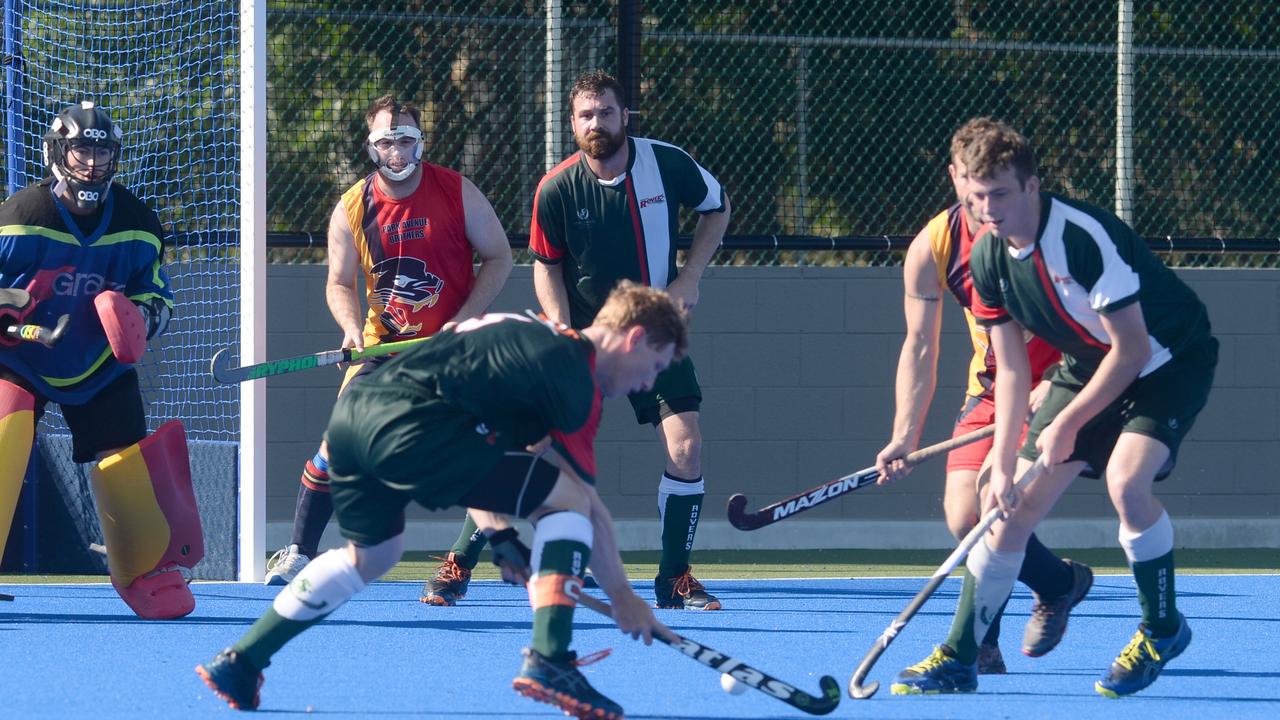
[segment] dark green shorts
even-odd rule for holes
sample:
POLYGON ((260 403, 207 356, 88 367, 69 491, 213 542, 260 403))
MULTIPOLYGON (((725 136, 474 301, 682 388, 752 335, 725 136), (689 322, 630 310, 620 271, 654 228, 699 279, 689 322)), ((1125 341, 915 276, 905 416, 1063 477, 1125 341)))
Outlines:
POLYGON ((633 393, 628 396, 634 410, 638 423, 657 426, 664 418, 680 413, 699 410, 702 397, 696 374, 696 370, 690 357, 686 357, 670 366, 658 375, 653 389, 649 391, 633 393))
MULTIPOLYGON (((1076 447, 1069 460, 1084 460, 1098 472, 1104 471, 1119 435, 1125 431, 1154 438, 1170 449, 1170 457, 1156 479, 1164 479, 1172 471, 1180 444, 1193 425, 1196 418, 1207 402, 1217 361, 1218 342, 1214 337, 1184 351, 1147 376, 1136 379, 1116 400, 1083 426, 1077 436, 1076 447)), ((1032 420, 1019 455, 1030 460, 1038 456, 1035 444, 1040 433, 1080 392, 1087 380, 1076 377, 1066 366, 1060 364, 1052 371, 1050 389, 1043 404, 1032 420)))
POLYGON ((374 392, 361 385, 349 387, 338 399, 326 436, 329 452, 331 496, 342 536, 362 545, 374 545, 400 534, 404 528, 404 510, 411 501, 433 510, 454 506, 473 507, 524 517, 542 504, 559 475, 557 468, 525 452, 510 452, 489 443, 488 429, 472 417, 439 400, 380 388, 374 392))

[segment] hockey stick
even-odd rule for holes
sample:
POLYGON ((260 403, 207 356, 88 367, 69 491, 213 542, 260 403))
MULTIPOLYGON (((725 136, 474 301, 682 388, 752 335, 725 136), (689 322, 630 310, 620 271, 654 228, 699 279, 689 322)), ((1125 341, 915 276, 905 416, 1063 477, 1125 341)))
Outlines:
POLYGON ((11 338, 32 342, 37 342, 50 348, 57 344, 63 337, 69 324, 70 316, 65 314, 59 317, 54 327, 50 328, 32 324, 12 325, 3 329, 5 335, 11 338))
MULTIPOLYGON (((812 715, 824 715, 833 711, 840 702, 838 682, 830 676, 822 676, 818 681, 823 694, 819 696, 812 696, 737 659, 725 655, 691 639, 676 634, 678 641, 671 641, 654 632, 653 637, 704 665, 725 674, 730 674, 738 681, 812 715)), ((576 597, 578 602, 603 615, 612 617, 612 607, 599 599, 579 592, 576 597)))
POLYGON ((323 351, 315 354, 298 356, 238 367, 231 367, 231 348, 224 348, 215 354, 211 363, 211 373, 219 384, 236 384, 247 381, 342 363, 355 363, 374 357, 400 352, 423 342, 430 336, 394 342, 371 345, 362 350, 351 348, 323 351))
MULTIPOLYGON (((934 573, 926 584, 882 633, 857 667, 848 684, 848 693, 852 699, 868 699, 878 691, 879 683, 874 681, 864 686, 863 682, 871 669, 900 632, 914 616, 995 522, 1005 517, 999 507, 995 507, 986 513, 978 524, 966 534, 957 547, 934 573)), ((1024 487, 1044 473, 1046 469, 1042 461, 1038 459, 1013 486, 1014 490, 1024 487)))
MULTIPOLYGON (((755 530, 824 503, 875 482, 880 477, 876 466, 871 466, 771 504, 751 513, 745 511, 748 501, 745 495, 739 493, 730 497, 727 506, 728 519, 735 528, 745 531, 755 530)), ((910 453, 902 459, 909 465, 914 465, 926 460, 991 436, 994 432, 994 424, 969 433, 910 453)))

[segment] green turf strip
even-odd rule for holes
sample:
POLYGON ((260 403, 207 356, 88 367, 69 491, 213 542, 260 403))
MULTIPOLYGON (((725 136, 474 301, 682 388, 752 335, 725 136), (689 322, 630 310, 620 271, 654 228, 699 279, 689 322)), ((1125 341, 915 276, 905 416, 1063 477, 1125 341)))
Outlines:
MULTIPOLYGON (((794 577, 852 577, 929 576, 949 555, 945 550, 857 550, 765 550, 751 551, 729 550, 695 550, 693 558, 694 575, 701 579, 728 578, 760 579, 794 577)), ((1191 574, 1280 573, 1280 549, 1249 548, 1245 549, 1180 549, 1175 551, 1178 572, 1191 574)), ((445 552, 418 552, 406 552, 404 559, 383 579, 399 581, 420 581, 432 574, 445 552)), ((1125 574, 1129 572, 1119 548, 1062 550, 1059 554, 1091 565, 1098 574, 1125 574)), ((106 576, 82 575, 0 574, 0 584, 107 582, 106 576)), ((637 581, 650 580, 656 574, 658 551, 623 552, 628 576, 637 581)), ((477 579, 495 579, 498 575, 486 551, 473 575, 477 579)))

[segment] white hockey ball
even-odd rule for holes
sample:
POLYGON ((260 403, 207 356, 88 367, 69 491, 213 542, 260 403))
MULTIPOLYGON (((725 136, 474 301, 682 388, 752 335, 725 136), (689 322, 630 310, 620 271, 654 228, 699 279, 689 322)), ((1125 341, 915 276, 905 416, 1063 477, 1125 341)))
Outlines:
POLYGON ((744 694, 749 687, 729 674, 725 673, 720 677, 720 683, 723 690, 728 693, 734 695, 744 694))

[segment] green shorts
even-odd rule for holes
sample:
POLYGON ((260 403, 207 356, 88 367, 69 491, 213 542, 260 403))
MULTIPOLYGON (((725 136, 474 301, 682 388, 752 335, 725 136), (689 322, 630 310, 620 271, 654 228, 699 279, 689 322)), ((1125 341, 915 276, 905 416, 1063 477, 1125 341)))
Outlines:
MULTIPOLYGON (((1084 460, 1097 472, 1104 472, 1119 435, 1124 432, 1136 433, 1156 439, 1170 449, 1170 457, 1155 479, 1162 480, 1172 471, 1180 444, 1193 425, 1196 418, 1207 402, 1217 361, 1218 341, 1212 338, 1187 349, 1147 376, 1136 379, 1118 398, 1082 427, 1077 436, 1076 446, 1069 460, 1084 460)), ((1035 444, 1040 433, 1081 391, 1088 379, 1078 378, 1067 366, 1059 364, 1050 376, 1051 387, 1042 405, 1032 420, 1020 453, 1023 458, 1034 459, 1038 454, 1035 444)))
POLYGON ((524 517, 542 504, 560 474, 555 467, 525 452, 508 452, 499 444, 490 444, 488 430, 481 422, 436 398, 426 398, 411 392, 351 385, 338 399, 326 436, 329 452, 331 497, 342 536, 363 545, 374 545, 404 532, 404 510, 412 501, 434 510, 453 506, 474 507, 524 517))
POLYGON ((696 370, 690 357, 686 357, 672 364, 657 376, 653 390, 633 393, 627 396, 633 407, 638 423, 657 426, 664 418, 681 413, 699 410, 702 397, 696 374, 696 370))

